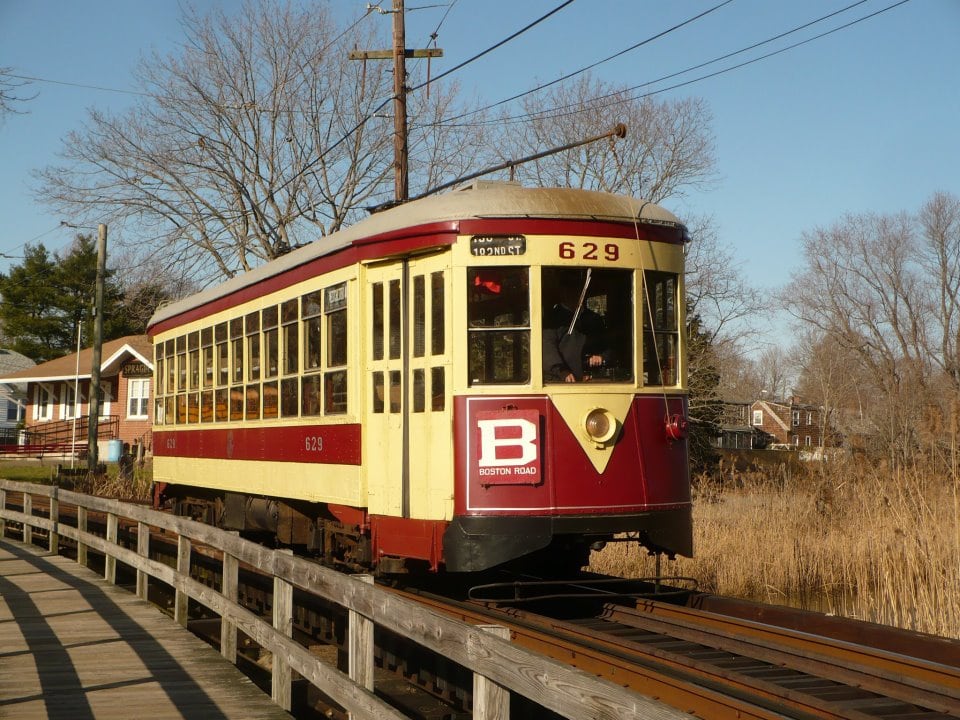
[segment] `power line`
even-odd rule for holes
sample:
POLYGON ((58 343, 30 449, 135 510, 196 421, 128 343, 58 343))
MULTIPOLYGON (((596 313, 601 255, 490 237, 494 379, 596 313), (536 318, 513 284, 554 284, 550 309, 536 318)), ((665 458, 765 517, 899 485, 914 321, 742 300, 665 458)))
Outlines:
MULTIPOLYGON (((363 118, 351 129, 294 175, 276 188, 274 192, 278 192, 305 174, 337 147, 347 140, 389 103, 397 99, 395 94, 386 99, 363 118)), ((560 5, 501 41, 438 76, 411 89, 409 91, 422 89, 428 84, 457 70, 510 41, 551 16, 573 2, 575 0, 565 0, 560 5)))
MULTIPOLYGON (((812 37, 750 60, 682 82, 625 99, 623 95, 722 61, 782 38, 840 14, 868 1, 859 0, 850 5, 754 44, 670 74, 593 99, 590 103, 589 109, 602 108, 633 101, 676 89, 735 70, 766 59, 845 29, 902 5, 911 0, 902 0, 879 10, 812 37), (614 97, 619 98, 607 104, 603 104, 598 101, 614 97)), ((536 118, 563 117, 587 110, 578 103, 575 103, 507 117, 461 124, 466 127, 496 123, 515 123, 536 118), (556 111, 577 107, 577 110, 564 113, 556 111)), ((493 105, 484 107, 430 124, 421 127, 440 124, 448 125, 453 121, 478 113, 504 103, 500 102, 493 105)))
MULTIPOLYGON (((571 4, 575 0, 566 0, 536 20, 495 44, 482 51, 435 77, 409 89, 410 92, 418 90, 456 71, 509 42, 550 17, 564 8, 571 4)), ((725 0, 729 2, 733 0, 725 0)))
POLYGON ((686 20, 647 38, 633 45, 604 58, 565 75, 531 89, 466 114, 450 119, 455 120, 468 115, 497 107, 520 98, 540 91, 546 88, 569 79, 634 50, 669 34, 719 9, 733 1, 734 0, 724 0, 723 2, 686 20))
MULTIPOLYGON (((911 0, 901 0, 886 7, 845 24, 785 47, 729 67, 679 83, 635 96, 615 101, 605 105, 593 106, 602 108, 637 100, 689 85, 739 69, 770 58, 848 28, 905 4, 911 0)), ((579 111, 549 115, 544 115, 540 113, 528 114, 522 117, 530 118, 537 117, 561 117, 566 115, 575 114, 579 111)), ((628 88, 625 92, 631 92, 650 85, 659 79, 628 88)), ((500 121, 507 122, 516 121, 511 118, 500 121)), ((666 77, 673 77, 680 73, 666 77)))

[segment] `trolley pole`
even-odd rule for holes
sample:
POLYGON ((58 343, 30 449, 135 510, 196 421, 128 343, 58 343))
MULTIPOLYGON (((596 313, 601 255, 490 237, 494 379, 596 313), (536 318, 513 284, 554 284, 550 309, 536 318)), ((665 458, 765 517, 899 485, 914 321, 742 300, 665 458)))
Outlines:
POLYGON ((393 50, 358 50, 350 52, 349 58, 355 60, 382 60, 393 59, 394 67, 394 150, 395 200, 398 204, 409 199, 408 178, 408 152, 407 107, 406 98, 407 94, 405 60, 409 58, 427 58, 442 57, 443 51, 437 48, 421 49, 406 49, 405 44, 405 19, 404 0, 393 0, 392 10, 388 11, 376 8, 380 14, 393 14, 393 50))
POLYGON ((101 369, 103 326, 103 303, 105 276, 107 229, 106 224, 99 224, 98 230, 97 265, 94 311, 94 334, 92 352, 89 397, 88 441, 88 470, 91 474, 96 471, 98 458, 97 447, 100 404, 99 394, 101 369))

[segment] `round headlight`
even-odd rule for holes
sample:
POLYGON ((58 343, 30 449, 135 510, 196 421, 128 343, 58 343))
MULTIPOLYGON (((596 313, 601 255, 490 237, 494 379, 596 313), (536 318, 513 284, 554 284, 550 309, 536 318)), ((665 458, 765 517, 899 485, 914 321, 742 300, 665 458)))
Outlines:
POLYGON ((607 410, 600 408, 589 411, 583 422, 584 429, 588 436, 596 442, 602 443, 611 439, 615 434, 617 427, 616 419, 607 410))

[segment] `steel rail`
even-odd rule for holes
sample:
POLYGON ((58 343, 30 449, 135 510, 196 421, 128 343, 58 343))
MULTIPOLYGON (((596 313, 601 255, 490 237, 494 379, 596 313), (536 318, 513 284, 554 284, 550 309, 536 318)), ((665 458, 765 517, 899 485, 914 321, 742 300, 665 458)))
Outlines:
POLYGON ((885 651, 708 613, 698 626, 699 611, 646 600, 638 610, 610 604, 598 616, 579 620, 557 620, 514 608, 497 609, 417 595, 420 601, 470 622, 496 622, 510 626, 514 641, 703 717, 766 717, 773 716, 865 719, 888 713, 910 714, 918 718, 959 716, 957 669, 885 651), (667 618, 650 618, 653 606, 667 618), (727 697, 716 703, 716 695, 727 697))

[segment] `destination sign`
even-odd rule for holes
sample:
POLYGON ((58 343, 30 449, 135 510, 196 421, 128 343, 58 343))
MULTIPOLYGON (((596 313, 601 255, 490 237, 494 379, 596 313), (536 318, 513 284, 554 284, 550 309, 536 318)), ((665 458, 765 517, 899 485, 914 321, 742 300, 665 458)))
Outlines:
POLYGON ((521 235, 500 236, 486 235, 476 235, 471 237, 470 246, 471 255, 481 257, 517 256, 525 254, 526 246, 526 237, 521 235))

